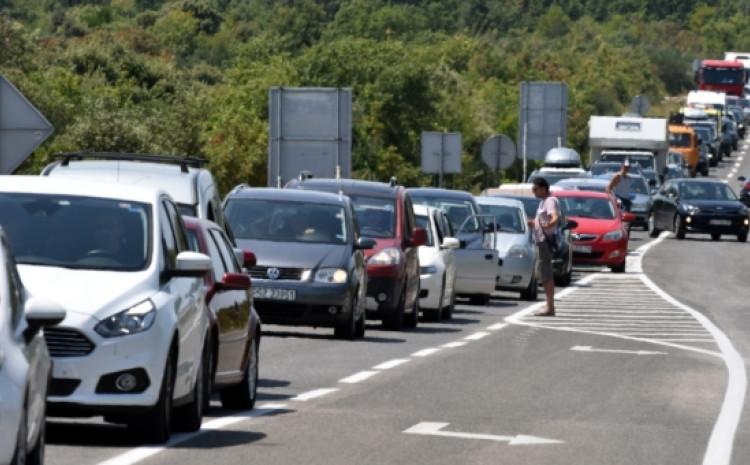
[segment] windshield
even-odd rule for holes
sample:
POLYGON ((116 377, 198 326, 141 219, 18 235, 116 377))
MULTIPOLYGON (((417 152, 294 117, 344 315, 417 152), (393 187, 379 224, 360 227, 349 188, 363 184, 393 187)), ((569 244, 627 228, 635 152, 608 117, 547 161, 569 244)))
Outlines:
POLYGON ((711 140, 712 131, 707 127, 694 126, 694 130, 695 130, 697 135, 701 140, 702 143, 709 143, 711 140))
POLYGON ((396 220, 395 205, 395 201, 390 199, 384 198, 361 196, 350 196, 354 205, 355 212, 359 226, 361 235, 370 238, 391 238, 395 236, 395 226, 396 220))
POLYGON ((702 68, 702 79, 705 84, 743 84, 744 82, 744 72, 742 69, 730 68, 702 68))
POLYGON ((150 261, 151 249, 151 207, 146 204, 116 200, 62 195, 24 194, 2 193, 0 197, 0 221, 6 233, 9 242, 19 264, 51 266, 79 269, 88 269, 118 271, 135 271, 145 269, 150 261))
POLYGON ((513 233, 525 233, 525 228, 522 212, 520 208, 502 205, 488 205, 484 204, 479 206, 482 214, 494 216, 499 231, 513 233))
POLYGON ((610 220, 615 218, 615 210, 610 200, 601 198, 573 197, 564 196, 559 198, 561 205, 564 205, 565 215, 570 216, 594 219, 605 219, 610 220))
POLYGON ((619 162, 619 163, 623 162, 626 158, 630 160, 631 164, 637 164, 643 169, 654 169, 654 159, 653 155, 637 154, 611 153, 601 155, 602 160, 619 162))
POLYGON ((691 138, 689 133, 675 133, 669 132, 669 145, 672 147, 677 147, 686 148, 691 146, 691 138))
POLYGON ((460 233, 477 232, 480 230, 480 221, 476 218, 477 212, 472 201, 468 199, 464 200, 457 198, 426 197, 412 194, 412 199, 416 204, 429 206, 441 209, 448 217, 454 230, 460 233))
POLYGON ((415 215, 417 227, 421 228, 425 230, 427 234, 427 240, 424 245, 429 246, 433 246, 434 244, 432 229, 430 225, 429 218, 423 215, 415 215))
POLYGON ((232 199, 227 204, 225 212, 229 224, 236 238, 278 242, 346 244, 348 235, 344 209, 336 205, 326 205, 304 202, 257 199, 232 199))
POLYGON ((680 187, 680 192, 682 200, 704 200, 727 201, 736 201, 737 197, 732 189, 724 183, 703 182, 683 183, 680 187))
POLYGON ((631 178, 630 189, 631 192, 637 194, 649 195, 649 188, 648 183, 645 178, 640 176, 631 178))

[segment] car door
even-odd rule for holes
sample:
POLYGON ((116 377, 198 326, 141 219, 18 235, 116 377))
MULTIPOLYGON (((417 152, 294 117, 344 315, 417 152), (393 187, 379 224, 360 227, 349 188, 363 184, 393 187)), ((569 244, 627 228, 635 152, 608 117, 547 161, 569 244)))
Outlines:
POLYGON ((665 211, 665 204, 668 190, 671 189, 672 182, 666 182, 661 188, 653 197, 652 208, 654 219, 654 226, 658 229, 665 229, 664 225, 665 211))
POLYGON ((484 232, 482 226, 482 222, 479 216, 473 214, 466 219, 457 232, 457 236, 461 241, 461 248, 455 251, 456 277, 456 293, 467 295, 489 295, 494 291, 496 282, 498 258, 498 253, 494 246, 494 232, 484 232))
POLYGON ((407 288, 407 295, 405 300, 407 307, 414 305, 418 298, 420 284, 419 265, 418 248, 409 244, 413 232, 416 227, 416 220, 414 216, 412 200, 408 195, 404 194, 402 209, 402 220, 401 224, 404 229, 402 235, 405 245, 404 250, 406 258, 407 288))
MULTIPOLYGON (((249 346, 249 330, 251 311, 251 298, 248 290, 232 290, 219 287, 214 294, 211 300, 211 310, 215 312, 219 328, 219 358, 217 362, 217 375, 241 372, 249 346)), ((218 260, 213 272, 217 283, 221 281, 225 273, 241 273, 242 271, 234 256, 233 249, 225 235, 218 229, 210 228, 206 240, 209 251, 213 254, 218 252, 218 260)))
POLYGON ((674 218, 677 211, 677 206, 679 199, 679 191, 677 183, 672 182, 667 190, 662 203, 662 225, 661 229, 668 230, 672 230, 674 226, 674 218))
POLYGON ((444 274, 445 274, 442 306, 450 305, 452 298, 454 288, 455 272, 454 253, 453 249, 446 248, 442 246, 444 240, 447 236, 442 219, 443 214, 442 211, 435 209, 433 215, 432 222, 436 241, 435 246, 439 249, 439 253, 444 266, 444 274))

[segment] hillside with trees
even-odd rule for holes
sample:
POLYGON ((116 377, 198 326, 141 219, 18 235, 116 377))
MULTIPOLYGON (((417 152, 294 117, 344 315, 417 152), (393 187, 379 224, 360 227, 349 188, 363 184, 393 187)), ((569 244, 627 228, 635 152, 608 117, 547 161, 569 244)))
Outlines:
MULTIPOLYGON (((464 134, 464 173, 448 179, 453 187, 475 190, 500 180, 478 160, 482 140, 495 133, 517 135, 519 81, 528 80, 562 80, 569 85, 569 141, 577 149, 586 150, 586 125, 590 114, 620 114, 635 94, 647 94, 654 103, 692 88, 691 61, 700 57, 720 57, 726 49, 750 50, 750 2, 739 0, 438 0, 283 0, 0 0, 0 71, 13 81, 52 122, 57 131, 22 168, 36 174, 53 153, 74 150, 129 151, 195 155, 207 158, 224 191, 240 181, 259 186, 266 183, 268 88, 272 86, 352 86, 354 97, 353 149, 355 177, 386 180, 393 174, 408 185, 429 184, 432 179, 419 173, 419 137, 421 130, 454 130, 464 134)), ((519 176, 517 167, 503 174, 507 179, 519 176)), ((652 114, 666 111, 657 104, 652 114)))

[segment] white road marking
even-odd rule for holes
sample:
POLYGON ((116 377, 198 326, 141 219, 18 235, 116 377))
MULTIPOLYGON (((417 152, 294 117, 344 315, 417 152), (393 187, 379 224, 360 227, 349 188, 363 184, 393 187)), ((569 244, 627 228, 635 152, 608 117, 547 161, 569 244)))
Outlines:
POLYGON ((506 327, 507 325, 507 323, 497 323, 485 328, 490 331, 495 331, 500 330, 506 327))
POLYGON ((174 434, 166 444, 162 446, 149 446, 139 447, 105 461, 99 463, 99 465, 132 465, 157 454, 168 448, 178 445, 206 432, 211 431, 218 430, 251 418, 255 418, 270 414, 282 410, 287 406, 284 404, 277 404, 269 403, 260 405, 253 410, 243 414, 220 417, 204 423, 199 431, 191 433, 174 434))
POLYGON ((392 359, 394 360, 387 361, 373 367, 374 370, 387 370, 401 365, 406 363, 410 361, 409 359, 392 359))
POLYGON ((571 351, 604 353, 619 354, 644 355, 665 355, 668 353, 664 352, 643 350, 627 350, 605 349, 594 348, 591 346, 575 346, 570 349, 571 351))
POLYGON ((447 348, 456 348, 464 346, 468 344, 467 342, 463 341, 454 341, 456 342, 452 342, 445 344, 444 344, 440 347, 447 348))
POLYGON ((476 333, 475 333, 465 337, 464 339, 468 341, 473 341, 478 340, 490 335, 490 333, 481 331, 476 333))
POLYGON ((426 357, 440 351, 440 348, 428 348, 417 351, 412 354, 410 354, 414 357, 426 357))
POLYGON ((314 399, 320 398, 322 397, 338 391, 338 388, 322 388, 309 391, 301 394, 291 399, 293 401, 299 401, 303 402, 314 399))
POLYGON ((370 378, 374 376, 380 372, 376 371, 372 371, 364 370, 339 380, 339 383, 351 384, 355 384, 370 378))
POLYGON ((561 444, 565 442, 563 441, 526 435, 517 435, 511 436, 467 433, 442 431, 443 428, 447 427, 450 423, 434 422, 421 422, 402 432, 408 434, 445 437, 478 440, 486 440, 498 442, 505 442, 512 446, 523 445, 538 445, 561 444))

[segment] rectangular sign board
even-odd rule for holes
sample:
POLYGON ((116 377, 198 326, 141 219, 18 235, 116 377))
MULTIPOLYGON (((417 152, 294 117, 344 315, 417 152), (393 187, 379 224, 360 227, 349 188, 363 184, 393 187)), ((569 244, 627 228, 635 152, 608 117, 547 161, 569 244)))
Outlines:
POLYGON ((542 160, 549 149, 567 145, 567 113, 568 99, 567 84, 559 82, 521 82, 519 133, 518 141, 522 155, 525 147, 526 158, 533 160, 542 160))
POLYGON ((462 133, 447 133, 424 131, 421 136, 421 169, 423 173, 434 174, 450 174, 461 173, 462 133))
POLYGON ((334 178, 339 165, 341 178, 351 178, 351 156, 352 94, 351 89, 323 88, 290 88, 274 87, 269 90, 269 137, 268 186, 281 187, 290 180, 297 177, 302 171, 308 171, 316 178, 334 178))

